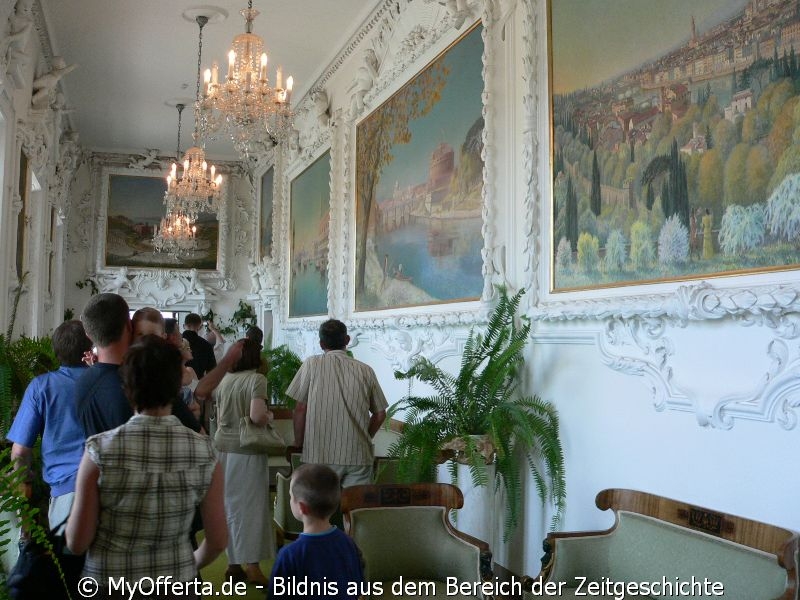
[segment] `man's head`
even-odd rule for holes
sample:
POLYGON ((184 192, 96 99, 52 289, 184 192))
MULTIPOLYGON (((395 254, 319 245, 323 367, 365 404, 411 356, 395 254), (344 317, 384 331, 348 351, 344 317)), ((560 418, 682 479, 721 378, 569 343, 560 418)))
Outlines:
POLYGON ((180 348, 183 340, 178 325, 177 319, 171 318, 164 318, 164 328, 165 338, 171 343, 178 348, 180 348))
POLYGON ((149 306, 136 310, 131 319, 133 332, 133 339, 134 341, 143 336, 151 334, 164 337, 164 324, 165 320, 161 312, 149 306))
POLYGON ((195 331, 197 331, 201 328, 202 324, 202 320, 199 314, 194 313, 190 313, 185 316, 184 322, 184 329, 195 331))
POLYGON ((101 293, 92 297, 85 307, 81 319, 88 337, 100 348, 108 347, 117 342, 121 341, 130 342, 130 323, 129 308, 126 301, 119 294, 109 293, 101 293))
POLYGON ((92 342, 86 335, 83 324, 78 320, 70 320, 64 322, 55 329, 52 338, 52 345, 55 354, 61 364, 67 366, 81 366, 84 354, 92 348, 92 342))
POLYGON ((323 350, 344 350, 351 339, 347 334, 347 329, 344 323, 335 319, 326 320, 320 327, 319 332, 320 345, 323 350))
POLYGON ((263 347, 263 332, 258 326, 252 325, 254 326, 250 326, 246 332, 245 337, 255 342, 259 347, 263 347))
POLYGON ((290 504, 295 517, 302 521, 302 515, 307 515, 320 519, 328 519, 335 512, 339 505, 341 496, 341 484, 338 476, 329 466, 317 464, 304 464, 294 470, 291 477, 290 488, 290 504))

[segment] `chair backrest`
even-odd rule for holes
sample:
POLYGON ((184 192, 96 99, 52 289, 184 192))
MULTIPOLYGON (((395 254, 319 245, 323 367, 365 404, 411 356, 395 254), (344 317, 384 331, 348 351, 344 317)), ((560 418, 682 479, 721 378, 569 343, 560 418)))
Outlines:
POLYGON ((395 507, 410 506, 441 506, 447 510, 458 509, 463 506, 463 494, 459 488, 451 484, 435 483, 415 483, 405 484, 360 485, 343 489, 341 502, 342 512, 346 515, 349 511, 361 508, 395 507))
POLYGON ((443 581, 447 577, 455 577, 462 581, 478 581, 481 575, 481 553, 488 550, 487 544, 471 540, 451 527, 448 517, 448 511, 463 507, 463 495, 457 487, 447 484, 392 484, 353 486, 343 490, 341 504, 346 529, 363 553, 365 564, 365 575, 368 581, 393 581, 399 578, 443 581))

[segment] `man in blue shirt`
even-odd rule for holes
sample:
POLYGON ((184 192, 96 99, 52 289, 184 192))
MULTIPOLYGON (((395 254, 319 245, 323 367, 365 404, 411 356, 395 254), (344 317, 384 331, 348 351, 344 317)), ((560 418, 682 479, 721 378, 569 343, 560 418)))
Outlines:
POLYGON ((133 415, 133 411, 122 389, 122 383, 119 373, 119 367, 132 340, 132 327, 127 302, 119 295, 112 293, 102 293, 92 297, 84 308, 82 319, 87 335, 94 343, 97 348, 98 361, 84 373, 77 383, 75 393, 77 414, 86 438, 97 433, 115 428, 124 423, 133 415))
POLYGON ((52 490, 48 517, 51 528, 57 526, 66 519, 72 504, 78 467, 82 456, 85 437, 76 416, 75 403, 75 392, 76 380, 87 370, 82 361, 84 353, 91 349, 92 344, 86 335, 82 323, 76 319, 62 323, 52 335, 53 349, 61 365, 58 370, 41 375, 33 379, 26 390, 23 399, 7 437, 12 443, 12 458, 19 467, 30 469, 32 458, 32 449, 38 436, 42 436, 41 453, 43 465, 43 478, 52 490))

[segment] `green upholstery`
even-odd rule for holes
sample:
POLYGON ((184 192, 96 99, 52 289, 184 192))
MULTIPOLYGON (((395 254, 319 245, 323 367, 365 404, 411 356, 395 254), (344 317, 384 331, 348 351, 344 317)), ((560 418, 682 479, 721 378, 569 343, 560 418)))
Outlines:
MULTIPOLYGON (((576 577, 586 577, 588 581, 601 581, 602 576, 616 582, 660 582, 663 577, 674 583, 676 577, 683 581, 707 579, 723 583, 725 600, 768 600, 778 598, 783 594, 787 584, 787 573, 778 563, 775 557, 765 552, 640 514, 623 511, 618 511, 618 526, 610 533, 588 536, 559 538, 556 543, 553 566, 547 581, 566 582, 566 588, 574 588, 577 584, 576 577)), ((561 597, 572 597, 567 593, 561 597)))
MULTIPOLYGON (((293 540, 303 531, 303 524, 292 515, 290 504, 290 496, 289 492, 290 482, 290 473, 286 474, 279 472, 276 475, 276 493, 273 514, 273 520, 275 525, 277 544, 280 548, 284 540, 288 539, 293 540)), ((290 462, 291 470, 300 465, 300 453, 291 453, 290 462)))
MULTIPOLYGON (((351 535, 361 550, 365 560, 365 576, 368 581, 396 582, 400 578, 428 581, 433 580, 443 582, 449 577, 454 577, 463 582, 481 582, 480 565, 480 549, 449 533, 444 523, 445 508, 437 506, 410 506, 401 507, 356 509, 351 512, 351 535)), ((391 593, 385 585, 384 592, 391 593)))

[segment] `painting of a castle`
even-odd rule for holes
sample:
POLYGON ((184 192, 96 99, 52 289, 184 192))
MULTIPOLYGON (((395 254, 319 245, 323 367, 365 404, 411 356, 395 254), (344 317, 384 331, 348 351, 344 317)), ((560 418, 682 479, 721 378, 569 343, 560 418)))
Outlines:
POLYGON ((482 291, 481 252, 483 241, 481 233, 482 179, 482 50, 481 27, 475 27, 429 65, 357 126, 357 243, 355 285, 356 309, 362 311, 477 299, 482 291))

